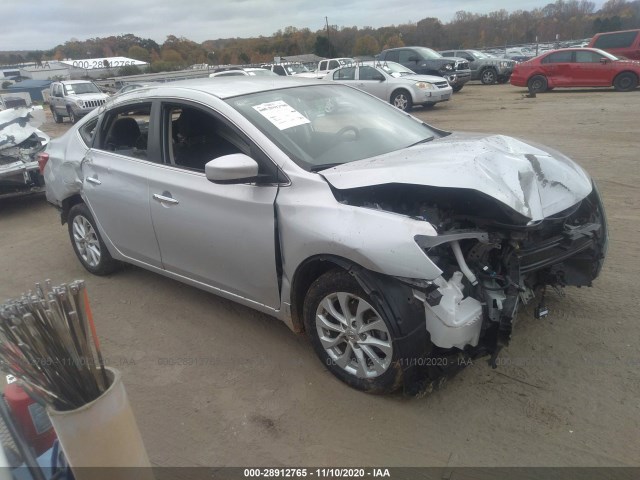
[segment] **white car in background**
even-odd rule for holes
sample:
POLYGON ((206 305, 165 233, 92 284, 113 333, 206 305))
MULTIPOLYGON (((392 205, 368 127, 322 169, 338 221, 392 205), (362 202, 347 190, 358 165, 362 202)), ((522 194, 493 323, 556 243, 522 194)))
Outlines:
POLYGON ((276 74, 264 68, 246 67, 248 68, 231 68, 218 71, 213 73, 209 75, 210 78, 217 77, 242 76, 276 76, 276 74))
POLYGON ((386 101, 404 111, 408 111, 415 105, 431 107, 437 103, 450 100, 453 90, 447 80, 441 77, 428 75, 420 75, 405 67, 395 62, 363 62, 339 68, 327 74, 323 79, 334 81, 355 87, 386 101))

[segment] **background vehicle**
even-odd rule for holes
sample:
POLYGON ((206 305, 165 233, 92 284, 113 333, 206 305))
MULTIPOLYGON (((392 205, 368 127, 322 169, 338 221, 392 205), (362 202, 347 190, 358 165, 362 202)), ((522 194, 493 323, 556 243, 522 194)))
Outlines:
POLYGON ((331 71, 340 67, 355 64, 355 60, 351 58, 334 58, 328 59, 321 60, 318 64, 316 68, 313 72, 298 74, 303 77, 316 78, 322 78, 331 71))
POLYGON ((72 123, 76 123, 78 119, 82 117, 95 108, 105 103, 109 96, 101 91, 93 82, 85 80, 67 80, 69 81, 53 82, 50 86, 50 108, 56 123, 61 123, 64 117, 69 117, 72 123))
POLYGON ((475 50, 447 50, 447 51, 438 52, 445 57, 458 57, 466 59, 469 63, 472 80, 480 80, 484 84, 505 83, 508 81, 515 66, 516 61, 505 59, 499 59, 479 51, 475 50))
POLYGON ((389 61, 398 63, 418 74, 440 76, 446 78, 452 87, 454 92, 460 91, 463 87, 471 78, 471 73, 467 60, 463 59, 449 58, 445 58, 434 50, 424 47, 403 47, 385 50, 378 55, 377 59, 381 61, 389 61))
POLYGON ((406 111, 411 109, 415 105, 433 106, 437 103, 450 100, 452 88, 444 78, 426 75, 419 75, 397 63, 391 62, 359 62, 351 66, 345 66, 329 73, 323 78, 355 87, 362 90, 390 103, 400 109, 406 111))
POLYGON ((546 91, 558 87, 613 87, 618 91, 631 91, 637 87, 640 76, 640 61, 621 60, 609 53, 601 50, 589 48, 555 50, 541 55, 527 62, 517 65, 511 77, 511 85, 526 87, 533 93, 546 91))
POLYGON ((588 47, 601 49, 620 57, 635 60, 640 60, 640 30, 629 30, 622 31, 599 33, 594 36, 589 43, 588 47))
POLYGON ((0 197, 12 196, 39 192, 43 191, 44 182, 37 155, 44 150, 49 141, 49 136, 37 128, 44 122, 44 112, 40 106, 32 107, 15 107, 0 111, 0 197))
POLYGON ((270 70, 264 68, 242 67, 233 67, 229 68, 218 69, 213 73, 208 76, 212 78, 215 77, 242 76, 273 76, 277 75, 270 70))
POLYGON ((277 64, 267 64, 262 67, 280 76, 293 76, 301 74, 305 74, 311 73, 303 64, 299 63, 281 63, 277 64))
POLYGON ((509 341, 519 302, 530 302, 544 285, 590 285, 601 269, 608 241, 601 198, 586 172, 563 155, 501 135, 455 134, 438 130, 356 89, 314 80, 256 78, 244 83, 232 78, 178 82, 116 96, 105 109, 93 112, 61 138, 50 142, 45 170, 47 199, 59 208, 78 259, 89 272, 102 275, 115 271, 122 260, 233 300, 282 319, 294 331, 306 331, 320 360, 338 378, 357 389, 380 393, 404 387, 409 393, 438 381, 444 373, 432 360, 495 354, 509 341))

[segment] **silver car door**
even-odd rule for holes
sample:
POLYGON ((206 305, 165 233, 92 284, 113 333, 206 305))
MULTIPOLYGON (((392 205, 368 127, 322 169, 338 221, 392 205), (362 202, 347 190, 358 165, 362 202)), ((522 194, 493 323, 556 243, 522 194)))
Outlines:
POLYGON ((277 268, 274 205, 278 189, 275 182, 267 185, 243 184, 215 184, 205 179, 204 168, 206 162, 220 156, 233 153, 246 153, 255 158, 255 153, 238 131, 212 110, 172 101, 162 105, 165 160, 171 165, 159 165, 149 170, 151 213, 164 268, 168 271, 276 309, 280 303, 277 268))
POLYGON ((389 101, 389 96, 387 93, 389 86, 386 76, 375 68, 365 65, 363 66, 359 66, 358 71, 358 77, 355 83, 356 87, 386 101, 389 101))
POLYGON ((99 127, 99 132, 92 149, 88 151, 82 162, 83 184, 83 194, 104 237, 114 245, 123 256, 158 267, 161 266, 160 253, 151 221, 147 178, 149 166, 160 158, 150 158, 147 147, 148 141, 151 103, 139 103, 134 106, 120 107, 106 114, 99 127))

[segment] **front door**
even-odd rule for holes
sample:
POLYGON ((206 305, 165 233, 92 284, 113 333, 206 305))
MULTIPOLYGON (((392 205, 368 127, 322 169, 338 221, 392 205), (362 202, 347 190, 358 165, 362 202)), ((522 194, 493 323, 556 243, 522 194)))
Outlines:
POLYGON ((149 170, 148 175, 152 219, 160 249, 163 267, 168 271, 273 308, 278 308, 280 303, 277 268, 274 205, 278 189, 276 182, 260 184, 214 184, 206 179, 204 167, 207 162, 217 157, 234 153, 245 153, 256 159, 264 171, 269 170, 255 148, 239 131, 213 110, 171 100, 162 105, 162 126, 165 163, 149 170))

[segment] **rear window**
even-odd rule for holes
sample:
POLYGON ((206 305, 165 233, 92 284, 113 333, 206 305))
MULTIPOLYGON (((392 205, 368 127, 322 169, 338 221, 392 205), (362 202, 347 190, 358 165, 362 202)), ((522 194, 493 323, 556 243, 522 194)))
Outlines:
POLYGON ((626 48, 631 46, 639 33, 639 31, 631 31, 627 32, 617 32, 602 34, 594 41, 594 48, 606 49, 615 48, 626 48))

